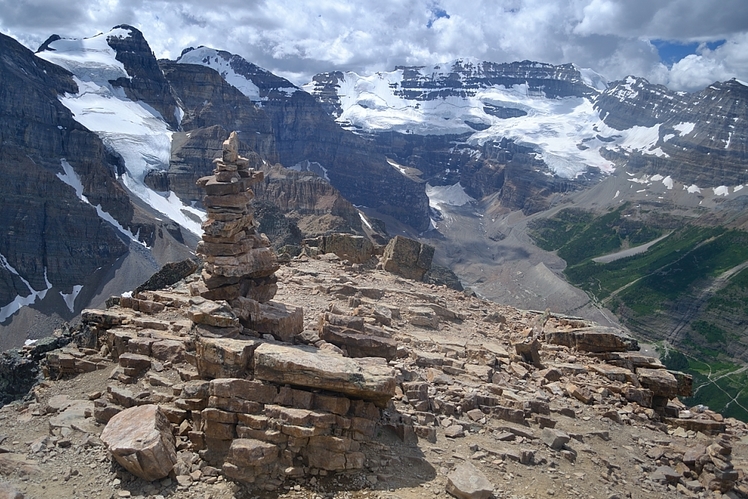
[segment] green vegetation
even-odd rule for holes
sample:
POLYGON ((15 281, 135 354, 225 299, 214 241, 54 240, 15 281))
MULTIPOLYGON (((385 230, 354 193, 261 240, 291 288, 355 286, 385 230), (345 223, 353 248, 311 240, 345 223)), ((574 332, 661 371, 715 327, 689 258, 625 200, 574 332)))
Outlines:
POLYGON ((591 213, 576 209, 561 210, 554 218, 535 221, 531 226, 531 236, 539 247, 548 251, 557 251, 558 255, 566 261, 569 266, 576 265, 591 258, 620 250, 624 245, 635 246, 645 243, 662 235, 662 230, 646 226, 642 221, 632 220, 625 216, 625 211, 628 205, 624 205, 615 210, 598 217, 591 213))
POLYGON ((671 348, 664 361, 669 368, 694 375, 695 395, 684 402, 692 405, 701 404, 748 422, 748 368, 737 363, 730 355, 746 355, 748 306, 748 268, 732 275, 724 273, 748 261, 748 232, 720 227, 706 227, 665 221, 673 230, 645 252, 608 263, 595 263, 593 258, 652 241, 664 234, 664 227, 648 227, 630 207, 624 206, 599 216, 579 210, 563 210, 551 219, 537 221, 529 227, 533 238, 542 249, 554 251, 568 263, 564 273, 569 281, 612 310, 634 331, 656 338, 668 333, 661 328, 679 317, 688 320, 678 334, 680 352, 671 348), (713 285, 713 296, 704 292, 713 285))
POLYGON ((668 369, 684 372, 693 376, 693 383, 694 395, 682 401, 689 406, 701 404, 719 411, 726 417, 733 417, 744 421, 748 421, 748 369, 727 361, 701 361, 670 348, 666 355, 662 355, 662 361, 668 369))

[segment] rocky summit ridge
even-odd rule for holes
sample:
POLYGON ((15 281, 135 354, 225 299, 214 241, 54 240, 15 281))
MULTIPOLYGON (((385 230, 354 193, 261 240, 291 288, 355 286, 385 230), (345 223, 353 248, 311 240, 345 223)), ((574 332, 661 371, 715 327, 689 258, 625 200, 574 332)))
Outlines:
POLYGON ((619 330, 605 328, 579 318, 503 306, 461 292, 404 278, 388 271, 388 253, 357 263, 308 245, 301 255, 276 268, 277 293, 264 304, 246 297, 246 289, 231 301, 204 299, 206 273, 169 269, 168 286, 109 299, 107 309, 86 309, 80 329, 58 334, 62 348, 46 345, 24 347, 21 357, 42 358, 43 378, 24 399, 0 408, 0 490, 9 497, 159 497, 224 499, 242 497, 487 497, 747 497, 748 426, 702 407, 686 408, 677 397, 691 393, 691 377, 667 369, 619 330))

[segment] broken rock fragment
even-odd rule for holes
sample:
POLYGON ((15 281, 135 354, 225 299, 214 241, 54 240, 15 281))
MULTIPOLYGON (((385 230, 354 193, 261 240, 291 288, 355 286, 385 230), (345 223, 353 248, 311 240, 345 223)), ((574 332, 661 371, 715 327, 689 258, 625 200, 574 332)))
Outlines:
POLYGON ((459 499, 486 499, 490 497, 493 492, 493 486, 489 480, 474 466, 468 462, 464 462, 459 465, 448 475, 447 480, 446 491, 450 494, 459 499))
POLYGON ((157 405, 149 404, 127 409, 113 416, 101 434, 101 440, 105 443, 117 462, 133 474, 148 481, 152 481, 166 477, 177 462, 177 457, 174 440, 169 421, 157 405))

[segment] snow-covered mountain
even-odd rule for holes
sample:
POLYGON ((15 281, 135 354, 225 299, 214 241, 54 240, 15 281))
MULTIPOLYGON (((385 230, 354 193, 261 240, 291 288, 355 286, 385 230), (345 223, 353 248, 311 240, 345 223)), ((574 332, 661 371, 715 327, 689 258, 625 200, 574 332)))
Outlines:
MULTIPOLYGON (((117 52, 109 43, 114 40, 128 39, 133 35, 130 27, 118 27, 109 32, 83 39, 56 39, 45 43, 36 56, 71 71, 79 92, 60 95, 60 102, 73 113, 75 120, 98 135, 107 147, 123 159, 125 171, 119 176, 124 186, 138 198, 165 216, 196 235, 201 235, 200 220, 202 212, 184 203, 172 192, 157 192, 145 185, 145 177, 152 170, 168 171, 170 161, 172 128, 162 115, 147 102, 127 95, 123 88, 115 83, 119 79, 132 79, 122 62, 117 59, 117 52)), ((183 114, 181 108, 177 107, 173 110, 178 124, 183 114)))
POLYGON ((377 134, 392 132, 421 135, 459 135, 461 143, 480 155, 485 145, 506 140, 529 149, 542 161, 548 174, 571 180, 591 170, 609 174, 618 165, 635 158, 636 163, 655 165, 647 173, 676 177, 688 186, 698 182, 700 188, 736 188, 748 181, 740 164, 745 158, 745 138, 746 99, 748 88, 735 80, 715 84, 697 94, 673 92, 635 77, 609 83, 591 70, 578 68, 571 64, 558 66, 527 61, 507 64, 461 60, 429 67, 399 67, 392 71, 364 75, 337 72, 319 74, 303 88, 317 97, 342 126, 360 133, 377 134), (714 163, 714 157, 731 166, 716 173, 711 170, 699 176, 689 164, 714 163))

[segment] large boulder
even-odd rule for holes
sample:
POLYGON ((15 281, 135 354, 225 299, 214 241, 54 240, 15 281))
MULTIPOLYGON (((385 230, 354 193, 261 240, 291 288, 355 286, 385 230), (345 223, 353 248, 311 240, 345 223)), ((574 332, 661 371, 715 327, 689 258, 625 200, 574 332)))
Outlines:
POLYGON ((402 236, 395 236, 387 245, 384 250, 382 261, 383 267, 386 271, 391 272, 410 279, 421 281, 428 270, 430 269, 434 253, 434 247, 402 236))
POLYGON ((101 435, 101 440, 106 444, 114 459, 131 473, 147 481, 157 480, 165 477, 170 473, 177 461, 177 457, 174 438, 172 434, 170 424, 165 415, 157 405, 149 404, 123 410, 111 418, 101 435))
POLYGON ((373 402, 383 408, 395 393, 396 380, 394 371, 383 358, 374 358, 352 359, 310 347, 298 345, 286 345, 266 343, 259 346, 254 353, 254 374, 256 379, 277 383, 336 392, 373 402))

